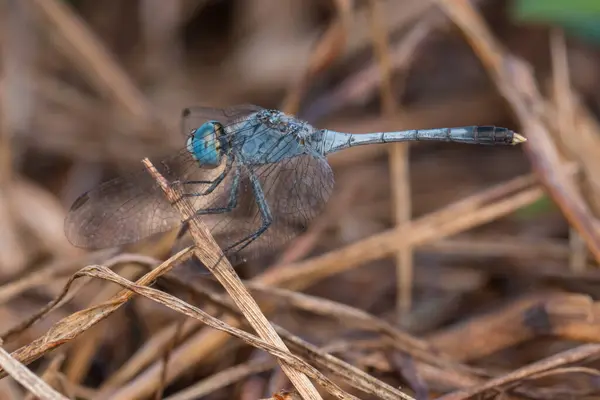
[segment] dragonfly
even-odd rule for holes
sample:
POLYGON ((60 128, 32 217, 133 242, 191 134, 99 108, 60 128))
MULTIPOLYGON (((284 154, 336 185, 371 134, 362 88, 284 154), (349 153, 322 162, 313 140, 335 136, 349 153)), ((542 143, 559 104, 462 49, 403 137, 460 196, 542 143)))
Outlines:
MULTIPOLYGON (((527 141, 524 137, 506 128, 491 126, 475 126, 354 134, 321 129, 284 112, 252 105, 239 105, 227 108, 192 107, 184 109, 182 115, 182 131, 186 141, 183 149, 155 165, 168 181, 179 184, 185 197, 193 204, 195 217, 203 220, 228 258, 234 254, 242 260, 247 260, 275 249, 305 230, 310 222, 324 210, 334 188, 334 176, 326 155, 360 145, 415 141, 438 141, 485 145, 514 145, 527 141)), ((65 235, 74 246, 89 249, 101 249, 137 242, 147 237, 186 225, 178 213, 146 170, 142 169, 114 178, 83 194, 75 200, 65 219, 65 235)))

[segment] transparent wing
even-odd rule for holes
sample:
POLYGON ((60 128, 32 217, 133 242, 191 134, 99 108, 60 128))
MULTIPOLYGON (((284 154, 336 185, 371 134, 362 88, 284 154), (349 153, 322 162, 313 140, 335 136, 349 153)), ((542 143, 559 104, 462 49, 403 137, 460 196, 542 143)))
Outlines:
MULTIPOLYGON (((74 202, 66 217, 64 226, 67 239, 75 246, 94 249, 103 248, 134 242, 152 234, 166 231, 179 224, 179 217, 170 205, 152 178, 144 168, 140 167, 136 172, 118 177, 104 183, 82 195, 74 202)), ((178 176, 189 178, 194 169, 201 170, 193 165, 193 161, 187 152, 181 152, 176 156, 154 165, 169 179, 177 179, 178 176)))
MULTIPOLYGON (((175 212, 145 168, 140 167, 137 171, 111 180, 84 194, 75 201, 65 220, 65 235, 74 246, 93 249, 105 248, 134 242, 156 233, 168 231, 180 223, 179 215, 175 212)), ((263 109, 253 105, 240 105, 224 109, 201 107, 189 108, 183 111, 182 123, 186 135, 209 120, 218 120, 225 126, 241 120, 250 114, 263 109)), ((170 181, 211 180, 221 169, 202 169, 184 148, 178 154, 154 165, 170 181)), ((211 196, 207 196, 203 199, 205 203, 214 202, 216 195, 221 191, 215 191, 211 196)), ((183 189, 192 192, 204 189, 190 185, 183 189)))
MULTIPOLYGON (((97 187, 80 196, 73 204, 67 215, 64 226, 67 239, 75 246, 84 248, 99 249, 135 242, 153 234, 168 231, 181 223, 179 215, 166 198, 162 191, 144 167, 140 167, 138 170, 103 183, 97 187)), ((225 162, 217 168, 202 168, 185 148, 174 156, 153 164, 168 181, 212 181, 224 170, 225 162)), ((209 185, 205 184, 185 185, 183 187, 184 192, 191 193, 205 190, 209 185)), ((216 191, 204 197, 204 203, 214 202, 220 191, 216 191)), ((196 207, 201 207, 200 202, 196 207)))
POLYGON ((262 107, 250 104, 242 104, 240 105, 233 106, 226 108, 216 108, 197 106, 199 107, 188 107, 182 111, 181 126, 181 131, 183 135, 187 136, 194 130, 198 128, 207 121, 214 120, 219 122, 226 127, 243 119, 253 113, 263 110, 262 107))
MULTIPOLYGON (((333 174, 326 160, 319 155, 306 154, 290 158, 280 163, 255 166, 241 166, 240 183, 236 195, 239 203, 235 209, 219 218, 205 220, 220 246, 226 249, 255 233, 263 224, 263 216, 258 205, 261 200, 270 208, 273 220, 268 229, 248 246, 239 251, 246 242, 240 243, 232 249, 230 254, 235 254, 247 259, 253 259, 260 255, 271 252, 280 247, 294 237, 306 230, 310 221, 322 212, 332 192, 334 183, 333 174), (262 190, 262 199, 258 198, 251 184, 251 174, 257 177, 262 190)), ((231 191, 231 179, 222 187, 226 191, 231 191)), ((220 202, 228 196, 219 196, 220 202)))

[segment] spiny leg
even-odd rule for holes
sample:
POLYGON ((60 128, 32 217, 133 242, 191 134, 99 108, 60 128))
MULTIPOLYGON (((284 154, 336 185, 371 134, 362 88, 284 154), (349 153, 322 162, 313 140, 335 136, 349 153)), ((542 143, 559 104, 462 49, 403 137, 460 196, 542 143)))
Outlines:
MULTIPOLYGON (((184 226, 186 230, 189 228, 189 221, 197 215, 216 214, 229 212, 236 208, 238 199, 237 194, 239 188, 240 180, 240 166, 236 166, 234 170, 234 174, 229 196, 229 201, 227 207, 212 208, 197 210, 194 216, 186 219, 182 224, 182 231, 184 226)), ((215 265, 219 264, 221 260, 224 255, 222 255, 216 263, 215 265)))
POLYGON ((197 210, 193 216, 183 221, 183 224, 189 223, 189 221, 197 215, 216 214, 224 213, 232 211, 233 209, 237 207, 237 192, 239 187, 240 179, 240 167, 236 166, 234 170, 234 174, 232 183, 230 191, 230 196, 228 204, 226 207, 210 208, 197 210))
POLYGON ((262 218, 262 225, 254 232, 224 249, 224 253, 230 253, 236 246, 242 245, 241 247, 237 248, 235 252, 239 252, 249 245, 267 230, 272 223, 273 219, 270 209, 265 199, 265 196, 259 181, 253 172, 249 172, 249 176, 257 205, 262 218))
POLYGON ((182 183, 183 185, 202 184, 211 184, 208 188, 202 192, 187 193, 183 195, 186 197, 193 197, 204 196, 209 194, 213 192, 220 183, 224 180, 227 175, 231 170, 233 165, 233 161, 234 161, 232 156, 227 156, 226 163, 224 170, 213 180, 209 180, 205 181, 202 180, 198 181, 187 181, 182 183))
MULTIPOLYGON (((207 209, 201 210, 197 210, 194 216, 212 213, 224 213, 233 209, 237 206, 237 199, 236 195, 239 185, 239 167, 236 167, 232 184, 230 194, 229 202, 227 207, 207 209)), ((194 217, 190 217, 183 221, 176 238, 176 241, 180 240, 187 232, 189 229, 189 221, 194 217)), ((231 156, 228 160, 230 159, 232 160, 231 156)), ((227 175, 225 173, 223 176, 227 175)))

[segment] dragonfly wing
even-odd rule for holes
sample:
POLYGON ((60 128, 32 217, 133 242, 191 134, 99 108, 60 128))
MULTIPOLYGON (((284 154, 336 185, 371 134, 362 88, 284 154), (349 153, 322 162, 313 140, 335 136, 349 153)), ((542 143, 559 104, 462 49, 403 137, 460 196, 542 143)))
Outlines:
POLYGON ((258 175, 274 218, 279 219, 288 223, 298 224, 306 226, 309 222, 323 211, 331 195, 334 184, 333 172, 325 158, 318 154, 305 154, 282 160, 275 168, 263 167, 258 175))
POLYGON ((128 243, 134 242, 152 234, 168 230, 178 223, 177 215, 172 209, 164 196, 157 196, 154 192, 154 182, 145 170, 140 173, 113 179, 80 196, 74 203, 65 219, 65 233, 67 238, 74 246, 92 249, 106 248, 128 243))
MULTIPOLYGON (((77 247, 95 249, 111 247, 134 242, 157 233, 168 231, 180 223, 180 217, 146 169, 142 167, 135 172, 118 177, 102 184, 79 197, 69 211, 65 220, 65 234, 69 241, 77 247)), ((154 165, 169 181, 208 180, 218 173, 217 169, 201 169, 185 149, 180 153, 154 165)), ((184 191, 197 190, 184 185, 184 191)))
MULTIPOLYGON (((268 229, 248 246, 237 253, 241 257, 248 260, 274 251, 299 234, 306 230, 310 221, 321 213, 325 207, 333 189, 334 181, 333 174, 326 160, 319 155, 305 154, 296 157, 285 159, 278 163, 259 165, 240 165, 240 183, 235 194, 238 200, 236 208, 210 223, 210 228, 220 246, 225 249, 256 232, 264 224, 263 216, 258 205, 260 201, 266 202, 274 219, 268 229), (252 175, 259 179, 263 198, 257 199, 250 180, 252 175)), ((231 191, 231 179, 223 185, 224 191, 231 191)), ((219 201, 223 201, 223 195, 219 201)))

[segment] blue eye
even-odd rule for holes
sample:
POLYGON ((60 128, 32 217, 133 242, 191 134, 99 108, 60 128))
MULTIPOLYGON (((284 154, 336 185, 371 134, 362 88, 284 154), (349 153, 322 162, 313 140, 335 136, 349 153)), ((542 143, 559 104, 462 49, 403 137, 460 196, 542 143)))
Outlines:
POLYGON ((219 165, 221 160, 220 143, 218 138, 223 132, 223 128, 221 124, 215 121, 208 121, 192 132, 186 143, 186 148, 201 165, 211 166, 215 166, 219 165))

